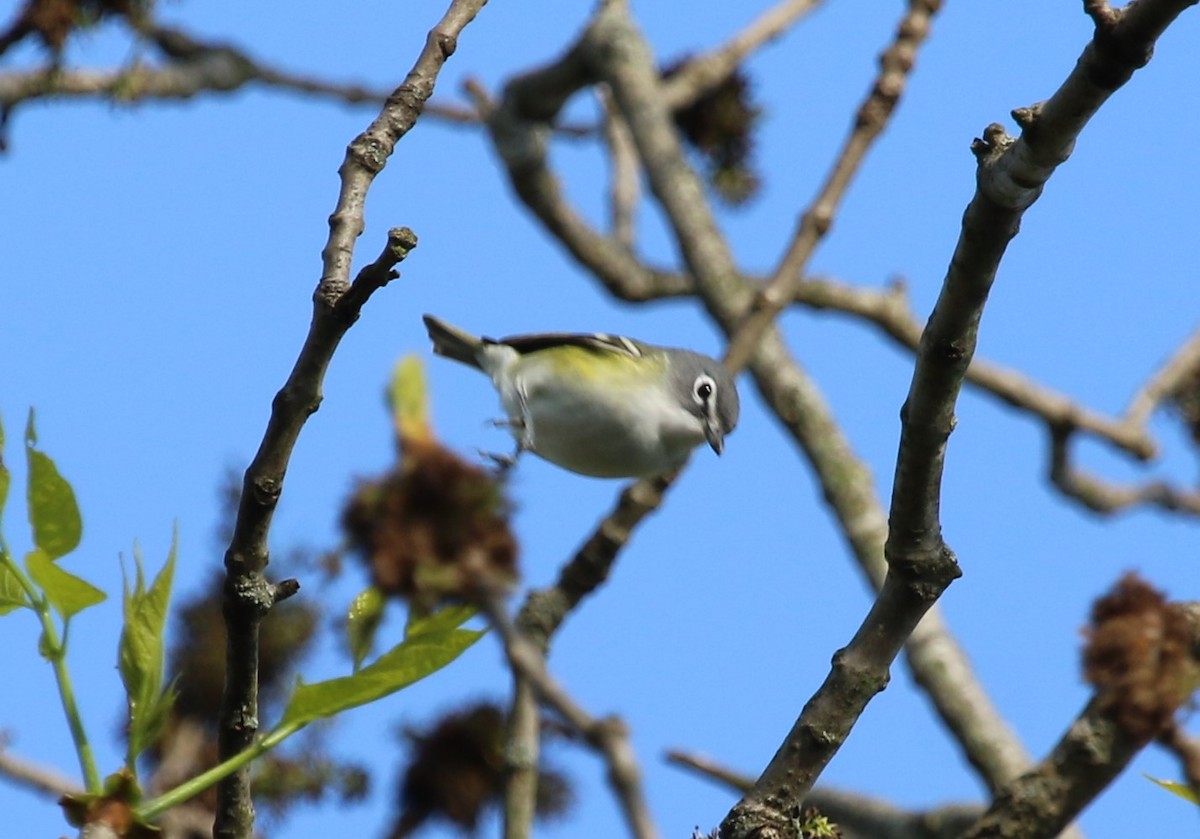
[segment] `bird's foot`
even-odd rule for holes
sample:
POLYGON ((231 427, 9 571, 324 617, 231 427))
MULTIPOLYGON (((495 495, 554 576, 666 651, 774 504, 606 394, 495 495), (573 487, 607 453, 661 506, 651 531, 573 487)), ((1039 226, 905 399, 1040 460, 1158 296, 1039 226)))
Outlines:
POLYGON ((524 450, 523 448, 519 447, 511 454, 503 454, 480 449, 476 450, 480 456, 491 462, 499 478, 506 477, 510 470, 517 464, 519 457, 524 450))

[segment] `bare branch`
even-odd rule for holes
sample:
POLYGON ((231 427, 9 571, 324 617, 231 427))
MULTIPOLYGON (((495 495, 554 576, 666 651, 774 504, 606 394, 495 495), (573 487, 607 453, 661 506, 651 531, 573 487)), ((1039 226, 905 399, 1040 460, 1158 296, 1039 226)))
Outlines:
MULTIPOLYGON (((649 299, 662 293, 689 293, 696 285, 684 274, 651 271, 613 240, 599 235, 570 208, 546 162, 544 138, 533 121, 521 115, 527 111, 540 114, 540 119, 554 119, 554 110, 534 108, 535 91, 560 105, 590 75, 581 60, 582 47, 576 44, 560 62, 512 81, 489 123, 514 189, 561 243, 617 297, 632 300, 649 299)), ((763 396, 810 461, 856 558, 874 587, 882 583, 885 571, 882 548, 887 526, 868 470, 856 457, 820 393, 772 327, 762 341, 751 368, 763 396)), ((1027 757, 974 678, 965 655, 932 611, 919 626, 909 661, 919 683, 927 689, 950 729, 960 736, 969 758, 992 787, 1012 778, 1029 764, 1027 757)), ((637 483, 626 490, 613 514, 606 518, 588 544, 609 544, 608 564, 625 541, 629 529, 655 508, 653 487, 637 483), (636 500, 644 493, 646 504, 636 500)), ((536 617, 528 609, 544 609, 552 616, 544 630, 551 633, 579 597, 568 599, 558 590, 533 595, 522 614, 535 622, 528 630, 536 636, 536 617), (545 596, 545 607, 536 601, 545 596)), ((718 304, 726 306, 724 329, 733 330, 741 311, 737 301, 748 301, 754 293, 752 283, 739 275, 740 288, 732 301, 717 297, 718 304)), ((592 577, 595 585, 602 581, 609 565, 592 577)))
MULTIPOLYGON (((554 586, 530 593, 518 614, 516 622, 521 634, 545 656, 552 636, 565 618, 583 598, 595 591, 607 578, 620 550, 626 543, 633 528, 647 515, 657 509, 669 484, 668 478, 631 483, 621 494, 615 508, 563 568, 554 586)), ((537 779, 536 772, 540 732, 536 703, 532 688, 520 673, 514 673, 515 684, 506 751, 509 776, 505 792, 505 837, 511 839, 527 836, 533 817, 537 779)))
POLYGON ((1180 2, 1144 2, 1128 7, 1120 23, 1097 34, 1062 87, 1044 104, 1017 117, 1025 130, 1019 140, 1010 139, 999 126, 991 126, 975 148, 979 163, 976 194, 964 214, 963 229, 939 298, 921 341, 910 391, 902 413, 902 429, 885 551, 889 571, 875 604, 848 646, 835 655, 833 671, 807 705, 753 791, 743 798, 722 824, 722 835, 736 839, 758 835, 768 827, 783 828, 872 696, 886 685, 890 663, 921 616, 960 573, 955 557, 942 538, 939 513, 941 481, 947 441, 954 425, 954 407, 975 347, 979 322, 998 264, 1026 209, 1037 199, 1046 180, 1069 154, 1075 138, 1091 116, 1149 55, 1153 40, 1183 7, 1180 2))
MULTIPOLYGON (((286 383, 276 397, 260 447, 245 476, 232 539, 225 557, 226 573, 223 609, 227 627, 226 682, 220 716, 219 757, 226 760, 249 746, 258 729, 258 626, 281 592, 266 581, 264 573, 268 560, 268 533, 292 451, 306 420, 320 405, 323 377, 342 337, 356 319, 370 294, 394 276, 391 269, 416 244, 410 230, 393 229, 383 254, 350 285, 349 273, 356 240, 364 228, 364 203, 373 178, 382 171, 397 142, 414 125, 431 94, 439 71, 456 47, 458 35, 475 16, 486 0, 455 0, 427 38, 425 46, 403 84, 392 93, 382 111, 365 132, 351 142, 340 170, 341 191, 330 221, 330 237, 322 253, 323 273, 314 295, 314 312, 309 333, 286 383)), ((248 839, 252 833, 254 813, 248 770, 241 770, 219 784, 214 836, 220 839, 248 839)))
MULTIPOLYGON (((955 839, 976 822, 983 812, 983 806, 976 804, 945 805, 926 811, 909 811, 898 808, 883 800, 852 792, 817 786, 805 801, 805 805, 814 807, 836 824, 843 839, 955 839)), ((705 757, 684 751, 673 750, 666 753, 667 761, 690 770, 741 793, 749 791, 755 783, 755 778, 734 772, 705 757)))
MULTIPOLYGON (((1137 753, 1160 733, 1169 733, 1173 722, 1170 715, 1187 694, 1177 683, 1180 672, 1195 673, 1197 642, 1200 637, 1200 611, 1192 604, 1166 603, 1165 598, 1155 605, 1137 604, 1139 608, 1165 609, 1174 625, 1166 627, 1161 618, 1149 620, 1141 614, 1117 630, 1126 637, 1116 643, 1127 645, 1127 655, 1135 656, 1139 682, 1129 682, 1128 665, 1118 665, 1112 648, 1105 651, 1103 667, 1119 671, 1118 681, 1097 684, 1095 695, 1044 760, 1000 791, 984 815, 963 835, 963 839, 998 839, 1015 835, 1034 839, 1054 837, 1127 766, 1137 753), (1167 728, 1157 732, 1151 720, 1164 713, 1167 728), (1121 703, 1130 703, 1137 714, 1122 714, 1121 703), (1177 634, 1184 634, 1182 647, 1166 648, 1177 643, 1177 634)), ((1093 639, 1103 621, 1121 621, 1128 618, 1109 606, 1093 609, 1093 639)))
POLYGON ((634 246, 636 211, 640 193, 639 173, 637 155, 625 121, 619 110, 615 108, 607 91, 602 89, 599 95, 605 111, 604 135, 611 163, 610 188, 610 214, 611 236, 620 244, 632 252, 634 246))
POLYGON ((16 785, 25 787, 36 793, 57 799, 65 795, 79 795, 85 791, 79 783, 61 774, 57 770, 39 765, 19 757, 8 750, 9 736, 5 733, 0 735, 0 775, 16 785))
POLYGON ((1183 380, 1200 368, 1200 329, 1197 329, 1176 351, 1162 368, 1156 372, 1134 396, 1126 410, 1126 417, 1129 424, 1144 425, 1157 407, 1177 389, 1183 380))
POLYGON ((740 65, 742 61, 760 47, 783 34, 789 27, 820 5, 823 0, 784 0, 766 11, 719 49, 689 59, 663 85, 662 94, 668 109, 673 111, 687 106, 725 81, 740 65))
MULTIPOLYGON (((151 27, 144 33, 168 60, 159 66, 140 63, 112 69, 73 69, 56 66, 0 73, 0 111, 8 111, 26 101, 38 99, 85 99, 108 98, 129 106, 151 102, 189 99, 204 93, 232 93, 255 83, 299 94, 321 97, 352 105, 382 106, 391 94, 391 89, 351 83, 340 83, 272 67, 231 44, 202 40, 177 28, 151 27)), ((474 108, 448 102, 429 101, 423 105, 423 115, 454 124, 478 125, 482 122, 474 108)), ((594 136, 595 127, 574 124, 557 126, 554 131, 568 137, 594 136)))
POLYGON ((735 771, 718 763, 714 760, 703 755, 680 749, 670 749, 664 755, 665 761, 692 771, 710 780, 740 793, 748 792, 754 786, 755 778, 735 771))
POLYGON ((537 694, 527 678, 513 670, 513 695, 505 739, 505 780, 503 806, 503 839, 528 839, 532 833, 532 826, 536 812, 541 729, 537 694))
MULTIPOLYGON (((966 381, 995 396, 1012 407, 1031 414, 1052 425, 1085 431, 1141 460, 1151 459, 1158 448, 1142 424, 1129 418, 1113 419, 1089 409, 1009 368, 975 356, 966 370, 966 381)), ((827 309, 853 315, 876 325, 898 344, 911 350, 918 349, 922 329, 911 311, 903 284, 898 282, 881 291, 859 288, 847 284, 816 278, 807 278, 797 286, 795 298, 798 303, 816 309, 827 309)))
POLYGON ((803 213, 791 243, 769 282, 761 291, 728 348, 727 360, 736 370, 749 359, 762 333, 792 300, 814 251, 832 225, 838 208, 867 153, 886 126, 903 92, 917 52, 929 33, 932 19, 940 8, 941 0, 911 0, 908 11, 899 24, 894 41, 880 56, 880 72, 866 98, 857 110, 854 125, 817 196, 803 213))
POLYGON ((501 600, 494 596, 483 601, 482 608, 503 642, 505 653, 513 670, 537 694, 538 698, 566 721, 607 763, 609 781, 620 803, 631 833, 639 839, 655 839, 658 835, 646 804, 636 757, 630 745, 626 726, 617 717, 593 718, 568 695, 566 691, 547 673, 543 651, 520 632, 509 618, 501 600))
POLYGON ((518 624, 522 632, 543 650, 547 649, 550 638, 573 608, 585 597, 591 594, 607 579, 617 555, 627 542, 633 529, 649 514, 658 508, 675 475, 666 475, 632 483, 622 491, 614 508, 562 569, 555 584, 547 589, 531 593, 519 613, 518 624))
POLYGON ((1071 464, 1070 443, 1074 435, 1072 428, 1050 426, 1049 479, 1067 497, 1074 499, 1093 512, 1109 515, 1141 506, 1157 507, 1165 511, 1200 516, 1200 491, 1177 488, 1164 481, 1150 481, 1142 484, 1124 485, 1106 481, 1088 474, 1071 464))

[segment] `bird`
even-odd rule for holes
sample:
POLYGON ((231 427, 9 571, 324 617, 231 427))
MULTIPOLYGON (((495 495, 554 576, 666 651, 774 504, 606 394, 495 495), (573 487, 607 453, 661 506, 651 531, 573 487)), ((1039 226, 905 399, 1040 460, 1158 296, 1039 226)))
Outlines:
POLYGON ((496 423, 508 427, 517 442, 516 454, 504 460, 510 465, 526 450, 572 473, 599 478, 645 478, 667 473, 684 464, 694 448, 705 442, 720 456, 726 436, 737 426, 741 404, 732 375, 718 360, 690 350, 652 345, 629 338, 600 333, 537 333, 495 339, 473 335, 427 313, 423 318, 435 353, 486 373, 499 395, 507 418, 496 423))

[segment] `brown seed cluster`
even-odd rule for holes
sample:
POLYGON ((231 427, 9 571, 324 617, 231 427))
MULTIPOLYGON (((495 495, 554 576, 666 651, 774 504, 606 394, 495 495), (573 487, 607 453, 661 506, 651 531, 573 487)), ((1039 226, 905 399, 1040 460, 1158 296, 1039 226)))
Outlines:
MULTIPOLYGON (((499 707, 490 703, 479 703, 442 717, 426 732, 409 731, 406 736, 411 742, 412 754, 399 789, 398 803, 400 812, 389 839, 399 839, 409 835, 431 818, 442 818, 467 831, 473 831, 485 809, 498 804, 503 793, 505 771, 503 751, 506 716, 499 707)), ((536 811, 541 818, 560 815, 570 806, 571 794, 566 778, 544 768, 539 771, 536 811)))
MULTIPOLYGON (((675 112, 674 120, 683 137, 704 159, 710 184, 721 199, 734 206, 744 203, 757 193, 762 182, 753 165, 754 135, 762 110, 753 102, 750 78, 741 70, 737 70, 716 86, 699 96, 691 103, 675 112)), ((664 76, 668 78, 687 62, 685 58, 665 69, 664 76)))
POLYGON ((0 42, 6 47, 21 40, 28 35, 36 35, 45 46, 57 54, 62 50, 69 35, 75 30, 95 24, 106 17, 115 16, 127 18, 135 23, 144 16, 146 3, 133 0, 27 0, 11 23, 0 34, 0 42))
POLYGON ((1138 739, 1149 740, 1163 731, 1187 697, 1196 671, 1196 663, 1191 654, 1192 636, 1190 622, 1183 607, 1168 602, 1164 596, 1132 572, 1124 576, 1113 589, 1094 603, 1083 658, 1085 679, 1096 688, 1101 709, 1115 719, 1122 729, 1138 739))
POLYGON ((429 609, 445 599, 472 600, 484 591, 509 584, 516 579, 517 545, 508 524, 509 506, 496 477, 434 443, 413 444, 410 440, 398 468, 379 479, 361 483, 343 511, 342 523, 349 545, 369 566, 374 584, 387 594, 401 597, 421 609, 429 609))

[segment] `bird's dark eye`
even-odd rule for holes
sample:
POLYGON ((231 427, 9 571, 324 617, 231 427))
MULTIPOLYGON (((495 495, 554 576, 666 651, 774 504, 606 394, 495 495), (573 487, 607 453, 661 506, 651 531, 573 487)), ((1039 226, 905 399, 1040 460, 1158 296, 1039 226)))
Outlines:
POLYGON ((708 401, 712 396, 715 390, 715 384, 711 378, 705 375, 697 378, 694 385, 694 394, 697 402, 704 403, 708 401))

